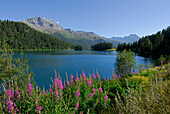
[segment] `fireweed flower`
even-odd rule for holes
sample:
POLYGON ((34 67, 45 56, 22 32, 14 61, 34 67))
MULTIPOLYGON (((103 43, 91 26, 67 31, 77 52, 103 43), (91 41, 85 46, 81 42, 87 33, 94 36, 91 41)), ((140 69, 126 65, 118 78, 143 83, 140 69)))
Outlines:
POLYGON ((11 97, 14 98, 12 89, 9 89, 7 92, 8 99, 9 98, 11 97))
POLYGON ((59 82, 58 80, 58 88, 62 90, 63 90, 63 87, 61 79, 59 82))
POLYGON ((161 65, 163 63, 162 59, 161 61, 161 65))
POLYGON ((120 74, 119 77, 120 78, 121 78, 120 74))
POLYGON ((107 100, 108 102, 108 96, 106 94, 104 97, 105 102, 107 100))
POLYGON ((68 80, 67 81, 67 86, 71 85, 70 84, 68 80))
POLYGON ((43 90, 43 95, 47 94, 46 93, 44 87, 43 90))
POLYGON ((79 77, 77 75, 76 77, 76 81, 79 81, 79 77))
POLYGON ((80 97, 80 91, 77 91, 75 94, 76 99, 79 95, 80 97))
POLYGON ((96 77, 94 73, 93 75, 93 79, 97 78, 96 77))
POLYGON ((138 74, 139 75, 140 75, 139 71, 138 74))
POLYGON ((55 92, 55 93, 57 97, 57 101, 59 101, 59 93, 57 89, 55 92))
POLYGON ((89 96, 90 99, 94 94, 95 93, 90 93, 89 96))
POLYGON ((29 95, 31 94, 32 96, 32 90, 33 92, 32 85, 33 84, 28 83, 27 86, 27 91, 29 95))
MULTIPOLYGON (((12 113, 13 109, 14 111, 14 107, 16 107, 16 103, 15 105, 12 100, 8 101, 7 100, 6 106, 9 113, 12 113)), ((20 111, 16 108, 15 108, 16 111, 20 111)))
POLYGON ((77 110, 79 106, 79 102, 77 102, 75 110, 77 110))
POLYGON ((73 77, 74 78, 72 74, 70 78, 72 82, 73 81, 73 77))
POLYGON ((93 89, 93 93, 97 92, 96 91, 94 87, 93 89))
POLYGON ((92 82, 93 81, 89 80, 87 81, 87 85, 89 85, 91 87, 92 82))
POLYGON ((55 93, 58 97, 59 94, 58 89, 57 91, 56 89, 55 93))
POLYGON ((49 91, 50 93, 54 90, 50 88, 49 91))
POLYGON ((18 96, 17 95, 18 99, 20 99, 20 95, 19 91, 16 91, 15 93, 15 97, 17 94, 18 96))
POLYGON ((54 88, 57 88, 58 82, 59 81, 58 78, 55 78, 54 83, 54 88))
POLYGON ((98 91, 102 93, 102 88, 100 88, 102 87, 98 88, 98 91))
POLYGON ((86 81, 86 78, 85 73, 82 73, 83 80, 86 81))
POLYGON ((38 112, 38 114, 40 113, 40 112, 43 108, 42 107, 38 105, 38 107, 36 107, 36 112, 38 112))
POLYGON ((100 79, 100 76, 97 72, 97 78, 100 79))
POLYGON ((116 81, 118 77, 116 76, 118 75, 115 75, 115 79, 116 81))

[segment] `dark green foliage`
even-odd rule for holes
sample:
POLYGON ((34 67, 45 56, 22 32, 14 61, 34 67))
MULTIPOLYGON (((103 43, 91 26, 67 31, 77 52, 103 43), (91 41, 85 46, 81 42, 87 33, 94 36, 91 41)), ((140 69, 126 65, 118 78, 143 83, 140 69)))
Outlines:
POLYGON ((109 42, 110 43, 103 42, 101 43, 99 43, 92 46, 91 47, 92 50, 101 50, 112 49, 113 48, 113 44, 109 42))
POLYGON ((136 68, 136 64, 135 55, 133 52, 124 50, 122 53, 118 52, 115 64, 115 70, 116 74, 118 74, 122 76, 124 76, 130 74, 130 73, 134 67, 135 68, 136 68))
MULTIPOLYGON (((70 49, 70 48, 74 49, 74 45, 68 43, 61 40, 55 38, 47 34, 39 32, 31 28, 25 24, 24 23, 16 22, 5 21, 1 21, 0 24, 0 41, 6 41, 6 42, 10 47, 12 49, 17 49, 26 50, 31 49, 35 50, 50 49, 70 49)), ((3 47, 1 46, 0 46, 1 49, 3 47)))
POLYGON ((83 47, 80 45, 76 46, 75 45, 75 50, 83 50, 83 47))
POLYGON ((124 43, 125 44, 119 44, 117 48, 117 51, 123 51, 125 49, 131 49, 133 52, 138 53, 142 56, 149 57, 151 57, 155 59, 156 57, 156 59, 160 57, 160 55, 164 55, 168 56, 170 53, 170 28, 169 26, 166 30, 162 30, 162 32, 158 32, 155 34, 143 37, 144 38, 138 39, 140 40, 131 44, 132 45, 128 44, 124 43))
POLYGON ((4 84, 5 87, 7 83, 8 84, 10 83, 8 82, 16 83, 19 85, 17 86, 23 87, 27 81, 28 74, 29 75, 31 76, 32 73, 29 73, 29 66, 27 65, 28 61, 27 57, 24 56, 22 52, 21 51, 21 56, 17 58, 14 58, 14 52, 8 48, 10 47, 6 45, 4 41, 2 45, 2 50, 3 50, 0 56, 0 82, 1 82, 0 84, 4 84))

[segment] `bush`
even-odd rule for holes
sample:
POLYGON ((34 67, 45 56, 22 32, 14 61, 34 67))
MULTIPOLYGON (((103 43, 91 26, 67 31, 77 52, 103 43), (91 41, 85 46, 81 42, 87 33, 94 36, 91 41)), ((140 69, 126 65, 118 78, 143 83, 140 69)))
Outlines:
POLYGON ((130 74, 132 70, 133 68, 133 70, 136 69, 136 63, 135 56, 134 52, 129 51, 125 50, 121 53, 119 52, 118 52, 115 64, 115 70, 116 74, 118 74, 122 76, 124 76, 130 74))

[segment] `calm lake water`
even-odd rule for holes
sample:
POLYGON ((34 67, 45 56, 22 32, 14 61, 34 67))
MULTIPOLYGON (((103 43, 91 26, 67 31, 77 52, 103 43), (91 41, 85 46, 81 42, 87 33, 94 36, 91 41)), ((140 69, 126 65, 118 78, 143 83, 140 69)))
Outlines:
MULTIPOLYGON (((52 84, 51 79, 51 78, 54 79, 55 75, 54 69, 59 73, 62 78, 63 81, 66 80, 66 71, 69 77, 72 73, 75 78, 77 72, 79 75, 82 73, 82 69, 84 69, 86 75, 94 74, 93 73, 93 68, 96 72, 97 69, 101 77, 102 78, 106 78, 108 79, 112 77, 112 69, 114 69, 114 65, 117 54, 116 50, 112 52, 100 51, 81 51, 67 50, 63 50, 61 51, 44 51, 28 52, 24 52, 28 57, 29 59, 29 63, 28 63, 35 75, 34 78, 36 83, 42 88, 43 86, 47 89, 48 89, 50 84, 52 84)), ((149 65, 147 64, 151 62, 151 59, 138 56, 136 56, 137 65, 138 64, 142 64, 149 65)), ((18 56, 19 54, 20 53, 15 54, 18 56)))

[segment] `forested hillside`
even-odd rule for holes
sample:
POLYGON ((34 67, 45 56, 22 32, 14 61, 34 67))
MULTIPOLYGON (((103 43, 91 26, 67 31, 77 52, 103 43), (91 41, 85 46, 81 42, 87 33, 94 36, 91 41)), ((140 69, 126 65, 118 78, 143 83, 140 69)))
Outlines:
POLYGON ((143 56, 148 57, 156 58, 160 57, 160 55, 168 56, 170 53, 170 27, 167 28, 167 29, 160 31, 155 34, 143 37, 137 41, 131 44, 130 43, 126 44, 127 43, 120 44, 118 45, 117 50, 117 51, 121 51, 125 49, 129 50, 130 49, 135 52, 138 53, 143 56))
MULTIPOLYGON (((11 22, 7 20, 8 21, 1 21, 0 19, 0 42, 3 42, 5 40, 8 45, 13 49, 24 49, 22 50, 33 49, 67 49, 74 48, 74 45, 71 44, 66 42, 59 39, 57 39, 47 34, 39 32, 31 28, 27 25, 23 23, 19 22, 11 22)), ((0 47, 1 49, 1 44, 0 47)))

